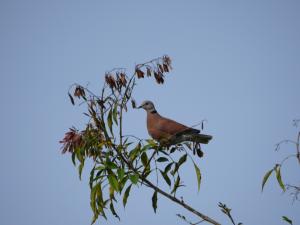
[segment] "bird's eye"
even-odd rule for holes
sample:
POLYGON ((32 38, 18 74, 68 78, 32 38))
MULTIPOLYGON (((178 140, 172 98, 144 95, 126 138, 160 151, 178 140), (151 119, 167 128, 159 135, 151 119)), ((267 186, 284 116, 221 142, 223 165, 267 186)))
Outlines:
POLYGON ((149 103, 146 103, 147 106, 149 103))

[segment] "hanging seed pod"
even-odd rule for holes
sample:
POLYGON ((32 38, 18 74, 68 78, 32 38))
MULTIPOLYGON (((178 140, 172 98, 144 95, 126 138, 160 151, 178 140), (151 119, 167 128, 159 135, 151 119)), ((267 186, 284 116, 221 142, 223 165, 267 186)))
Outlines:
POLYGON ((78 85, 75 89, 74 94, 74 96, 79 97, 77 98, 84 97, 85 97, 85 92, 83 88, 84 87, 82 87, 78 85))
POLYGON ((119 81, 121 85, 125 87, 127 83, 126 76, 124 73, 120 73, 119 81))
POLYGON ((162 74, 164 71, 163 66, 161 64, 157 64, 159 70, 162 74))
POLYGON ((163 84, 164 82, 163 76, 162 73, 158 72, 154 72, 154 76, 158 84, 163 84))
POLYGON ((147 67, 147 76, 150 77, 151 77, 151 68, 149 67, 147 67))
POLYGON ((105 77, 106 82, 109 86, 111 89, 116 88, 116 82, 114 77, 110 74, 106 74, 105 77))
POLYGON ((164 73, 165 72, 169 72, 169 70, 168 65, 164 63, 163 66, 164 73))
POLYGON ((135 69, 137 70, 135 70, 138 78, 144 78, 144 72, 142 71, 138 68, 135 69))

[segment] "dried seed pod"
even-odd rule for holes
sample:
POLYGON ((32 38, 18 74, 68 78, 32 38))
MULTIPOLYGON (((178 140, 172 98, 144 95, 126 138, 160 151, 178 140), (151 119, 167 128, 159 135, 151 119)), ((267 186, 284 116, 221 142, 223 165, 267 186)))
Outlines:
POLYGON ((158 84, 163 84, 164 83, 163 74, 162 73, 158 71, 159 72, 154 72, 154 76, 158 84))
POLYGON ((59 141, 59 143, 63 144, 62 149, 62 153, 70 152, 72 153, 76 147, 80 146, 82 143, 82 139, 81 135, 76 129, 72 128, 70 128, 70 131, 66 133, 65 134, 65 138, 64 136, 63 140, 59 141))
POLYGON ((161 64, 157 64, 159 70, 162 74, 164 71, 163 66, 161 64))
POLYGON ((144 78, 144 72, 138 68, 136 68, 136 73, 138 78, 144 78))
POLYGON ((171 66, 171 58, 169 56, 165 55, 164 57, 163 55, 163 62, 169 66, 170 68, 171 66))
POLYGON ((77 86, 76 87, 74 92, 74 96, 79 97, 77 98, 84 97, 85 97, 85 92, 83 87, 79 85, 77 86))
POLYGON ((168 65, 164 63, 163 66, 164 72, 169 72, 169 70, 168 65))
POLYGON ((124 73, 120 73, 120 78, 119 78, 121 85, 125 87, 127 83, 126 76, 124 73))
POLYGON ((116 88, 116 82, 114 77, 110 74, 106 74, 105 77, 106 82, 109 86, 111 89, 116 88))
POLYGON ((149 67, 147 67, 147 76, 150 77, 151 75, 151 68, 149 67))

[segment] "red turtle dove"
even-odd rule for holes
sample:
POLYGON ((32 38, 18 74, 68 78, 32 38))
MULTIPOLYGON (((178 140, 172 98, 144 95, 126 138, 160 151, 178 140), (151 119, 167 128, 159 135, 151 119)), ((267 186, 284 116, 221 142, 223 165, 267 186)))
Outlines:
POLYGON ((150 101, 145 101, 137 108, 143 108, 147 113, 147 127, 149 135, 154 139, 160 142, 166 142, 170 144, 176 144, 185 141, 194 141, 192 142, 207 144, 213 137, 209 135, 200 134, 200 130, 195 129, 190 127, 188 127, 175 121, 161 116, 156 110, 154 104, 150 101))

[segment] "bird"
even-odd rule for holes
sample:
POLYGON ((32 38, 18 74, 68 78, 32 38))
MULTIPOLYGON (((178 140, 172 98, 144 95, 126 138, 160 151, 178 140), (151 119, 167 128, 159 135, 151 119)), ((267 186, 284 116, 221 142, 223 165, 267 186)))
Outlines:
POLYGON ((161 116, 157 111, 154 105, 154 103, 148 100, 144 100, 138 108, 143 109, 147 112, 147 129, 150 136, 155 140, 161 143, 168 143, 168 145, 172 145, 180 143, 184 141, 191 141, 197 143, 207 144, 212 139, 211 135, 200 134, 200 130, 192 128, 177 122, 171 119, 161 116))

